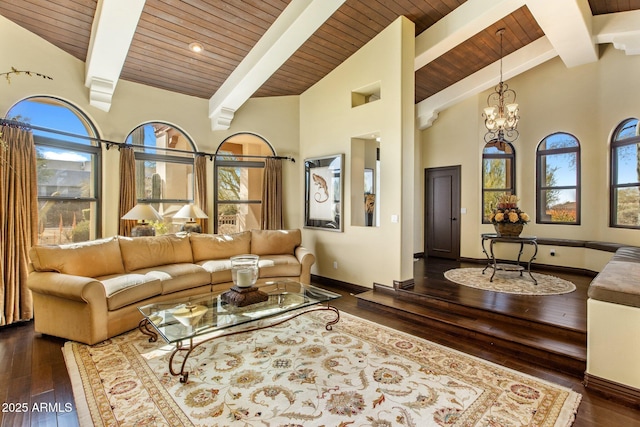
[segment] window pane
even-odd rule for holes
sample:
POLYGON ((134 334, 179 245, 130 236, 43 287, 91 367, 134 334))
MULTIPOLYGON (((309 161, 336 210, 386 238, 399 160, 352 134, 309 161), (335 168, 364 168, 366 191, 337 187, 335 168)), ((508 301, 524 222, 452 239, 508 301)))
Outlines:
POLYGON ((223 201, 235 201, 240 200, 240 168, 234 167, 218 167, 218 200, 223 201))
POLYGON ((564 133, 556 133, 545 138, 541 143, 538 149, 539 151, 574 147, 578 147, 578 143, 572 135, 564 133))
POLYGON ((157 122, 142 125, 132 131, 126 139, 126 143, 134 145, 136 151, 151 154, 162 155, 169 154, 173 156, 192 158, 193 156, 194 146, 184 133, 168 124, 157 122))
POLYGON ((619 188, 615 192, 616 225, 623 226, 640 226, 639 217, 638 213, 640 212, 640 186, 635 187, 619 188))
POLYGON ((193 199, 193 165, 189 164, 166 162, 160 162, 141 160, 136 160, 136 187, 138 194, 138 199, 145 199, 156 200, 163 199, 188 201, 193 199))
POLYGON ((95 239, 96 220, 95 216, 96 208, 96 203, 87 201, 55 201, 51 200, 45 201, 40 200, 38 204, 39 208, 38 216, 39 222, 39 244, 63 244, 73 242, 78 242, 95 239))
MULTIPOLYGON (((7 118, 29 123, 32 125, 84 136, 97 136, 94 128, 82 114, 71 105, 55 98, 37 97, 24 100, 15 105, 7 114, 7 118)), ((97 142, 82 138, 75 138, 71 136, 57 134, 39 130, 33 130, 34 137, 43 136, 85 145, 97 145, 97 142)))
POLYGON ((616 135, 613 137, 614 141, 618 141, 630 138, 637 137, 638 135, 638 119, 630 119, 625 122, 621 125, 617 131, 616 135))
POLYGON ((261 203, 239 203, 235 204, 225 203, 219 203, 218 209, 217 230, 218 234, 230 234, 253 229, 260 229, 261 207, 261 203))
POLYGON ((640 144, 631 144, 615 148, 615 153, 617 164, 616 184, 624 184, 640 182, 640 162, 638 146, 640 144))
POLYGON ((485 189, 496 189, 501 188, 503 189, 507 187, 507 173, 510 169, 509 168, 507 159, 483 159, 484 167, 484 181, 483 185, 485 189))
POLYGON ((542 190, 541 195, 543 202, 542 211, 538 212, 538 216, 542 221, 551 222, 573 223, 577 222, 576 190, 542 190))
POLYGON ((546 186, 556 187, 561 186, 576 186, 577 184, 576 162, 577 158, 577 153, 566 153, 562 154, 550 155, 541 156, 540 160, 543 164, 543 169, 545 172, 545 176, 546 186))
POLYGON ((37 146, 37 172, 38 196, 83 197, 94 197, 95 188, 94 184, 93 155, 87 153, 43 146, 37 146))

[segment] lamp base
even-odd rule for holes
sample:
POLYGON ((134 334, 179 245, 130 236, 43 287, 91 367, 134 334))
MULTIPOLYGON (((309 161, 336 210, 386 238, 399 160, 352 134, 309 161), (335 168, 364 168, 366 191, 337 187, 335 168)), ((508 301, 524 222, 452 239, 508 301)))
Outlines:
POLYGON ((256 287, 241 288, 233 285, 230 290, 222 294, 221 295, 221 300, 229 304, 237 307, 241 307, 261 302, 267 301, 269 297, 267 294, 261 291, 256 287))
POLYGON ((131 236, 134 237, 151 236, 155 236, 155 228, 152 226, 148 224, 140 224, 138 225, 133 227, 131 231, 131 236))
POLYGON ((194 222, 187 222, 181 226, 181 231, 195 233, 200 233, 202 232, 201 227, 198 223, 194 222))

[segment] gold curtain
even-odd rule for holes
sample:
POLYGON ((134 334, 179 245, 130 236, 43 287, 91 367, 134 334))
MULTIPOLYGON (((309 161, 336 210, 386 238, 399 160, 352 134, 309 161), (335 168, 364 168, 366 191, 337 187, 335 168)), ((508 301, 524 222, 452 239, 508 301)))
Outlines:
MULTIPOLYGON (((136 171, 135 162, 135 155, 132 147, 120 147, 120 163, 119 167, 120 175, 120 183, 119 218, 123 216, 136 205, 137 200, 136 193, 136 186, 135 175, 136 171)), ((119 219, 119 230, 118 233, 123 236, 131 236, 131 229, 136 225, 133 221, 119 219)))
MULTIPOLYGON (((197 155, 195 159, 195 204, 205 212, 207 211, 207 185, 206 162, 206 156, 202 155, 197 155)), ((208 233, 209 227, 208 218, 196 219, 196 221, 201 227, 203 233, 208 233)))
POLYGON ((265 230, 275 230, 284 228, 282 212, 283 204, 282 189, 282 159, 270 158, 266 158, 265 162, 263 182, 262 201, 261 228, 265 230))
POLYGON ((2 201, 0 208, 0 266, 1 272, 0 295, 2 302, 0 309, 0 325, 5 325, 33 318, 33 304, 31 294, 27 287, 28 265, 28 254, 30 247, 38 243, 38 213, 36 163, 36 154, 32 132, 15 127, 3 126, 1 130, 3 145, 0 149, 0 197, 2 201))

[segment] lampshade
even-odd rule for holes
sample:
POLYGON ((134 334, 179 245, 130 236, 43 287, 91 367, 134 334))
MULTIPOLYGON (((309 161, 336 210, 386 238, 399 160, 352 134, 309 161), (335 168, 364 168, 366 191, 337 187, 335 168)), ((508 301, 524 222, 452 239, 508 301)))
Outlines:
POLYGON ((163 219, 161 215, 149 204, 137 204, 121 218, 129 221, 130 220, 151 221, 162 221, 163 219))
POLYGON ((200 209, 199 207, 194 204, 185 204, 172 218, 184 218, 189 219, 204 218, 208 218, 205 212, 200 209))

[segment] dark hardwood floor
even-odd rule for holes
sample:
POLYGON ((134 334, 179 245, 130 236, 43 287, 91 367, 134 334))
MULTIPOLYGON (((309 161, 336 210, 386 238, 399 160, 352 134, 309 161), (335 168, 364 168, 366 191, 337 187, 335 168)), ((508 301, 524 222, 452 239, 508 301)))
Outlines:
MULTIPOLYGON (((0 328, 0 426, 74 426, 78 424, 72 392, 61 349, 63 340, 34 333, 32 321, 24 324, 0 328)), ((322 286, 338 292, 343 296, 333 304, 340 310, 447 346, 525 373, 562 385, 582 394, 582 399, 574 426, 611 426, 640 427, 640 409, 621 404, 585 389, 580 378, 537 363, 529 363, 522 358, 494 351, 491 345, 445 332, 382 310, 370 310, 361 307, 353 289, 348 289, 322 283, 322 286)), ((586 327, 586 291, 591 277, 555 272, 548 273, 573 281, 579 289, 570 295, 539 298, 526 298, 503 294, 498 295, 461 287, 445 280, 441 273, 457 266, 478 266, 451 261, 431 259, 427 262, 421 259, 415 263, 416 284, 413 290, 416 294, 437 293, 439 297, 527 318, 535 318, 580 330, 586 327)))

